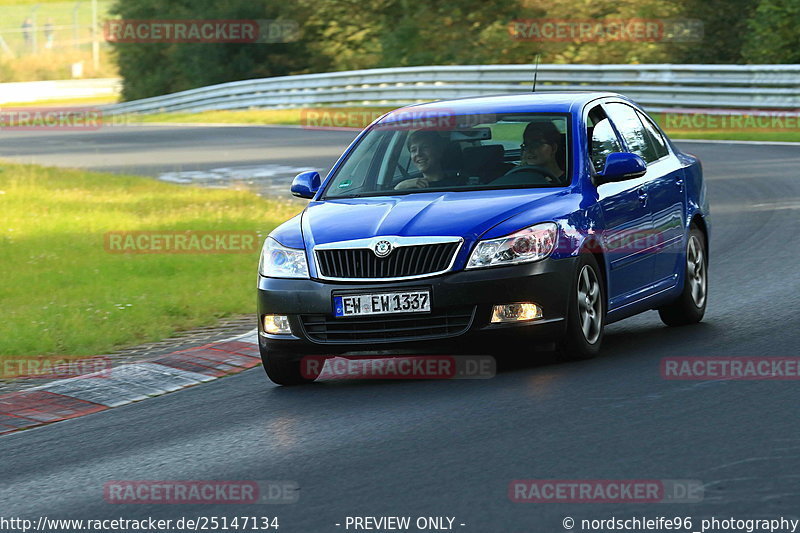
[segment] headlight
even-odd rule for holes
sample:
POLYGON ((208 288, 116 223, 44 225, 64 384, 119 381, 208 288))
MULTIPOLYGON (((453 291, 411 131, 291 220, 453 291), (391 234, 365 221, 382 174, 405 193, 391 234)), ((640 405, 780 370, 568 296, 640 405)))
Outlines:
POLYGON ((305 252, 305 250, 288 248, 284 247, 271 237, 267 237, 262 248, 259 264, 259 273, 264 277, 287 278, 308 278, 308 267, 305 252))
POLYGON ((532 226, 505 237, 495 239, 479 241, 467 264, 466 269, 484 267, 516 264, 537 261, 549 256, 555 248, 557 236, 557 227, 555 223, 548 222, 532 226))

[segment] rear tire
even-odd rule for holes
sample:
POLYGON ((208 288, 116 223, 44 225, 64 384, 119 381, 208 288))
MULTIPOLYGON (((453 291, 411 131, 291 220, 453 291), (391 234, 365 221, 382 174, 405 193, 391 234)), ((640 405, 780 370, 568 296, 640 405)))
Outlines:
POLYGON ((556 355, 560 360, 583 360, 593 358, 599 353, 604 333, 606 305, 605 300, 605 289, 597 260, 592 254, 585 253, 580 256, 576 270, 576 274, 571 287, 568 307, 566 331, 563 337, 557 343, 556 355))
POLYGON ((668 326, 681 326, 700 322, 705 314, 707 302, 708 281, 707 276, 708 268, 705 250, 705 236, 694 224, 690 229, 686 249, 686 261, 683 291, 679 297, 672 303, 658 309, 661 320, 668 326))
POLYGON ((261 356, 264 368, 267 375, 271 381, 279 385, 286 386, 292 386, 310 384, 319 376, 321 369, 316 369, 312 364, 307 368, 302 367, 302 357, 295 354, 273 351, 266 351, 261 348, 261 356))

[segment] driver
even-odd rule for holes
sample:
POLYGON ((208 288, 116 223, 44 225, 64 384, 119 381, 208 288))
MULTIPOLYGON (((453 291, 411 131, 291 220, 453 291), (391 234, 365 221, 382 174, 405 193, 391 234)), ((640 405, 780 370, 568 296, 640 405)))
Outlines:
POLYGON ((395 190, 437 187, 456 185, 458 181, 458 173, 449 173, 443 169, 444 152, 449 142, 436 132, 429 130, 417 130, 409 135, 407 146, 412 161, 421 173, 421 177, 407 179, 402 181, 395 186, 395 190))
POLYGON ((549 171, 556 179, 545 176, 550 182, 562 182, 564 177, 564 171, 557 162, 557 155, 561 136, 555 125, 551 122, 531 122, 526 127, 523 134, 523 142, 520 146, 521 152, 520 167, 531 165, 539 166, 549 171))

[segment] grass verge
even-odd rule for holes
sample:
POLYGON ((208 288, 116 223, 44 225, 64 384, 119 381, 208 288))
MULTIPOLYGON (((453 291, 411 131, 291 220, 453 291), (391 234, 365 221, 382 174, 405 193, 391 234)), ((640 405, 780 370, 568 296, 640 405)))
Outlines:
POLYGON ((94 68, 91 49, 73 49, 69 48, 43 51, 35 54, 31 53, 21 54, 15 57, 7 56, 0 48, 0 81, 5 82, 43 81, 54 80, 66 80, 72 78, 72 65, 76 63, 83 63, 83 79, 102 78, 113 78, 119 76, 119 71, 111 55, 110 49, 106 46, 100 46, 100 61, 97 69, 94 68))
POLYGON ((298 205, 263 199, 246 191, 205 189, 168 184, 139 177, 0 163, 0 260, 3 282, 0 286, 3 319, 0 323, 0 356, 91 355, 106 353, 117 348, 165 338, 181 330, 211 324, 221 317, 254 312, 254 292, 259 243, 249 253, 108 253, 105 245, 108 232, 152 231, 156 232, 193 231, 256 232, 263 235, 298 211, 298 205))
POLYGON ((745 113, 706 114, 702 112, 690 113, 651 113, 652 117, 672 139, 729 140, 758 141, 779 141, 800 142, 800 124, 796 113, 762 111, 749 114, 745 113))
POLYGON ((242 124, 257 125, 295 125, 306 126, 310 128, 339 127, 364 128, 374 120, 394 107, 371 107, 367 108, 322 108, 300 109, 259 109, 235 111, 209 111, 197 113, 164 113, 148 115, 139 115, 132 118, 132 122, 198 123, 242 124))
POLYGON ((758 141, 767 142, 771 141, 778 142, 800 142, 800 131, 795 130, 763 131, 732 130, 728 131, 710 130, 665 130, 668 135, 673 139, 725 140, 758 141))
MULTIPOLYGON (((129 117, 129 122, 159 123, 218 124, 283 125, 299 125, 311 128, 340 127, 363 128, 380 115, 392 109, 391 107, 371 107, 369 108, 345 108, 264 110, 223 111, 211 111, 196 113, 166 113, 129 117)), ((780 141, 800 142, 800 127, 770 128, 753 127, 731 128, 678 128, 670 127, 670 122, 677 123, 655 112, 653 117, 671 138, 723 140, 780 141)), ((794 122, 784 120, 784 124, 798 124, 796 117, 794 122)), ((741 124, 751 124, 746 119, 741 124)), ((749 115, 739 115, 745 118, 749 115)))
POLYGON ((2 104, 2 108, 23 108, 27 107, 32 108, 59 107, 84 107, 105 105, 117 103, 120 97, 114 95, 109 95, 107 96, 95 96, 72 98, 61 98, 22 102, 8 102, 2 104))

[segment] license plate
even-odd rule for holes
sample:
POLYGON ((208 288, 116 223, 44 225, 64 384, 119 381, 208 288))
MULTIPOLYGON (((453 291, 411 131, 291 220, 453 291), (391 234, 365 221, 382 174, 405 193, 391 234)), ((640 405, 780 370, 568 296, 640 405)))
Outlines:
POLYGON ((342 295, 334 297, 334 316, 343 317, 373 315, 384 314, 430 312, 431 308, 429 291, 411 291, 407 292, 401 292, 370 294, 342 295))

